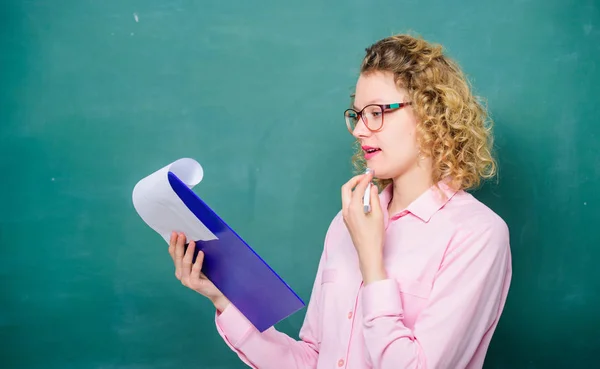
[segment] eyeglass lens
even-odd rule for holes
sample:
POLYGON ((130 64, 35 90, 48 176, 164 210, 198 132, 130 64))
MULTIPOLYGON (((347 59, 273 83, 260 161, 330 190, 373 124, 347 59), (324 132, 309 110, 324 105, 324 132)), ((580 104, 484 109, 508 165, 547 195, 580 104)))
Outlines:
POLYGON ((346 110, 345 117, 346 123, 349 129, 353 131, 358 123, 359 115, 361 116, 363 121, 368 128, 372 130, 376 130, 380 128, 382 124, 383 118, 383 110, 380 106, 376 105, 367 106, 359 113, 353 110, 346 110))

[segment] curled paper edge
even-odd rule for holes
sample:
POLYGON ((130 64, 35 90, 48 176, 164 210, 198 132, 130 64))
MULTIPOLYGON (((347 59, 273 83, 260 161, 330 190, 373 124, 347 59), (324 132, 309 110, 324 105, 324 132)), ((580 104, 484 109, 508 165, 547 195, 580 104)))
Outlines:
POLYGON ((187 207, 171 187, 167 176, 170 171, 191 189, 202 181, 204 174, 203 168, 196 160, 189 158, 181 158, 169 164, 141 179, 134 187, 132 194, 132 199, 135 210, 145 223, 155 231, 169 244, 172 231, 183 232, 188 240, 201 240, 205 241, 218 239, 187 207))

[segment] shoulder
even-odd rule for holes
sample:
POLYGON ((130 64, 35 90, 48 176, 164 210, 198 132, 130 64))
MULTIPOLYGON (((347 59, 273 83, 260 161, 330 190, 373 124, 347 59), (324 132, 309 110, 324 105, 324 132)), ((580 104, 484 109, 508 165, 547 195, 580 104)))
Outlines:
POLYGON ((333 217, 328 226, 326 234, 326 245, 328 240, 333 239, 340 236, 344 232, 347 230, 344 221, 343 216, 341 208, 333 217))
POLYGON ((509 242, 510 234, 508 226, 504 219, 486 205, 469 193, 460 190, 447 205, 446 212, 448 217, 454 225, 455 232, 453 245, 458 245, 462 243, 466 243, 477 248, 496 249, 488 251, 494 252, 503 251, 509 247, 509 242))
POLYGON ((496 212, 469 193, 463 191, 459 191, 446 206, 449 215, 452 219, 453 223, 460 229, 470 230, 472 232, 482 232, 488 230, 493 230, 501 234, 505 233, 508 234, 509 230, 506 222, 496 212))
POLYGON ((340 209, 333 217, 330 222, 327 228, 324 241, 323 250, 326 257, 328 252, 331 248, 331 245, 337 242, 343 235, 347 230, 343 219, 342 210, 340 209))

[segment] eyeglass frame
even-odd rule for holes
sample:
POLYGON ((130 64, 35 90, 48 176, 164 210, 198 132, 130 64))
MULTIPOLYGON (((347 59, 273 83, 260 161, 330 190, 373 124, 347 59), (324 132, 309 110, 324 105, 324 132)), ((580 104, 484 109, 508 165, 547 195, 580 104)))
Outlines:
POLYGON ((369 104, 364 107, 359 112, 352 108, 346 109, 344 112, 344 119, 346 123, 347 128, 352 135, 353 130, 351 130, 346 117, 347 112, 351 111, 357 114, 358 118, 362 120, 368 130, 372 132, 376 132, 380 131, 383 127, 384 121, 384 115, 386 112, 395 111, 407 106, 412 105, 411 101, 407 102, 396 103, 386 104, 369 104), (376 129, 371 129, 368 123, 365 119, 363 115, 364 110, 371 106, 378 106, 382 110, 381 125, 376 129))

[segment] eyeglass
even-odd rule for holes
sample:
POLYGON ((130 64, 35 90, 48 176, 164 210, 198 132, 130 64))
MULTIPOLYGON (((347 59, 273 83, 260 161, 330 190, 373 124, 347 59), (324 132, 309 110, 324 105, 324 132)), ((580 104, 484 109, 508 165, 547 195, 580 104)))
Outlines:
POLYGON ((373 132, 379 131, 383 127, 384 119, 384 112, 394 111, 412 104, 412 102, 405 102, 403 103, 397 103, 381 105, 379 104, 371 104, 364 107, 361 111, 357 111, 351 108, 345 110, 344 115, 348 130, 352 133, 357 125, 359 117, 362 119, 368 129, 373 132))

